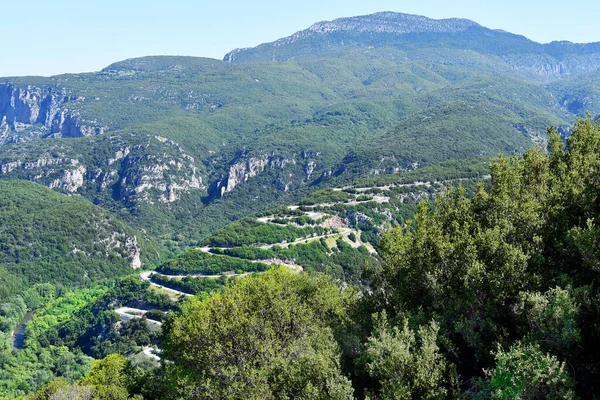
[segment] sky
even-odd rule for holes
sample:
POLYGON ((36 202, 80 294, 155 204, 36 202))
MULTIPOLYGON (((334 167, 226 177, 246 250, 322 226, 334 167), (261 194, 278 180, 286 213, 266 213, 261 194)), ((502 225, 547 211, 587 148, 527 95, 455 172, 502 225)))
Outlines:
POLYGON ((303 0, 299 1, 263 0, 246 1, 240 0, 51 0, 0 0, 0 76, 49 75, 68 73, 97 71, 114 62, 130 58, 151 55, 188 55, 221 59, 229 51, 238 47, 249 47, 290 35, 316 22, 383 11, 391 11, 423 15, 434 19, 457 17, 470 19, 487 27, 524 35, 533 40, 544 43, 556 40, 567 40, 575 42, 600 42, 600 2, 596 0, 559 1, 521 0, 472 1, 430 0, 303 0))

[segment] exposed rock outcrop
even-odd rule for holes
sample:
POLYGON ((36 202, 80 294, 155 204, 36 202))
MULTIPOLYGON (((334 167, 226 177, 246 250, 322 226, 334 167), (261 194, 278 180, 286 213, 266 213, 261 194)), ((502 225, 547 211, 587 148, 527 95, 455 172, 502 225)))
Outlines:
POLYGON ((138 269, 142 266, 140 255, 140 249, 138 245, 136 236, 130 236, 121 232, 113 232, 110 236, 100 241, 105 247, 105 256, 108 257, 113 254, 115 254, 128 260, 129 263, 132 269, 138 269))
POLYGON ((175 151, 175 154, 162 153, 164 154, 148 153, 145 145, 130 146, 118 150, 113 157, 108 160, 106 169, 96 170, 91 178, 102 187, 112 186, 119 199, 132 203, 140 201, 170 203, 177 201, 182 194, 194 190, 201 190, 205 189, 202 176, 194 158, 186 153, 178 143, 156 135, 153 139, 175 151))
POLYGON ((513 69, 532 74, 552 78, 559 78, 581 73, 585 73, 594 71, 600 69, 600 53, 593 53, 591 54, 573 54, 566 57, 557 57, 545 54, 528 54, 510 55, 503 57, 504 61, 512 67, 513 69))
POLYGON ((241 183, 245 182, 263 172, 265 168, 269 163, 269 159, 266 155, 262 157, 253 157, 243 161, 234 164, 230 167, 226 179, 219 184, 220 190, 220 195, 222 196, 226 193, 230 192, 241 183))
POLYGON ((28 140, 29 137, 60 137, 71 138, 103 133, 109 128, 92 121, 84 121, 76 109, 76 104, 86 101, 84 97, 76 96, 64 89, 58 91, 53 88, 44 88, 33 86, 19 87, 9 83, 0 83, 0 145, 3 144, 28 140))
POLYGON ((87 170, 85 166, 81 165, 74 169, 64 171, 64 175, 60 178, 53 181, 47 187, 51 188, 59 187, 69 192, 76 192, 79 188, 83 186, 84 182, 84 178, 87 170))
MULTIPOLYGON (((296 161, 295 157, 284 157, 273 154, 252 157, 235 163, 230 166, 226 177, 216 183, 218 195, 222 196, 226 193, 233 191, 236 187, 252 178, 257 176, 262 173, 268 168, 275 170, 282 170, 291 165, 296 165, 296 161)), ((292 172, 285 179, 281 176, 276 179, 274 183, 280 190, 288 191, 291 183, 292 172)))
POLYGON ((85 194, 85 191, 102 192, 110 191, 110 195, 117 200, 132 204, 142 201, 151 203, 155 202, 170 203, 177 201, 183 193, 205 189, 201 172, 194 158, 189 155, 175 142, 162 138, 154 138, 160 144, 159 149, 148 150, 153 143, 123 146, 118 148, 111 157, 107 155, 105 159, 90 160, 86 166, 79 160, 60 154, 56 157, 42 156, 36 158, 31 155, 15 155, 15 160, 8 160, 0 164, 0 174, 10 178, 27 179, 44 185, 50 188, 59 188, 67 192, 85 194))

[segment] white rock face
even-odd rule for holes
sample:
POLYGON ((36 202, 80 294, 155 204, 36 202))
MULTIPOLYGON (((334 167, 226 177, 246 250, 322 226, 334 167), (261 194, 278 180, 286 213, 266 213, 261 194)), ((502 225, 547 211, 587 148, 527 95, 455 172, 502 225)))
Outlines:
POLYGON ((84 177, 87 170, 85 166, 82 165, 73 170, 65 170, 62 178, 55 180, 51 183, 50 182, 49 188, 59 187, 69 192, 76 192, 79 188, 83 186, 84 182, 84 177))
POLYGON ((85 101, 84 97, 73 96, 64 89, 57 91, 50 88, 42 88, 33 86, 17 87, 10 83, 0 83, 0 145, 12 142, 17 142, 30 139, 27 135, 28 130, 30 135, 36 132, 38 136, 42 134, 52 137, 63 137, 70 138, 101 134, 108 130, 107 126, 100 125, 97 121, 85 121, 75 109, 78 104, 85 101))
POLYGON ((265 166, 268 164, 268 157, 265 156, 261 158, 254 157, 247 160, 235 164, 230 167, 227 179, 227 183, 221 193, 223 194, 230 192, 241 183, 248 181, 249 178, 256 176, 264 171, 265 166))
POLYGON ((125 242, 125 247, 129 254, 129 258, 130 264, 133 269, 139 269, 142 264, 140 258, 140 250, 137 244, 137 239, 134 235, 133 237, 128 237, 125 242))
POLYGON ((113 232, 110 237, 108 237, 100 241, 104 245, 106 258, 112 254, 114 255, 116 250, 117 255, 127 259, 132 269, 139 269, 142 265, 140 257, 140 250, 135 236, 128 236, 123 233, 113 232))
MULTIPOLYGON (((79 192, 92 184, 99 191, 117 189, 118 200, 123 200, 128 203, 143 202, 152 202, 173 203, 180 199, 182 194, 197 190, 204 190, 203 177, 193 157, 187 154, 179 144, 164 138, 156 138, 163 148, 165 153, 147 151, 148 143, 132 145, 115 146, 114 155, 96 161, 91 165, 84 165, 78 160, 59 154, 54 157, 42 156, 36 159, 27 159, 28 155, 15 155, 15 159, 0 163, 0 175, 12 175, 19 178, 26 174, 28 179, 52 188, 60 188, 71 193, 79 192)), ((155 140, 152 136, 148 140, 155 140)))
MULTIPOLYGON (((295 158, 287 158, 273 154, 251 157, 243 161, 238 162, 230 166, 228 173, 225 179, 217 183, 221 196, 229 192, 233 191, 236 187, 254 177, 264 172, 266 168, 281 170, 287 166, 296 164, 295 158)), ((289 188, 289 183, 285 183, 280 179, 275 183, 283 190, 287 191, 289 188)))
POLYGON ((312 160, 309 160, 306 164, 304 168, 304 172, 309 180, 316 166, 316 162, 312 160))
POLYGON ((128 198, 135 198, 139 200, 152 201, 156 200, 165 203, 171 203, 177 201, 182 194, 194 190, 205 190, 202 177, 193 157, 187 154, 178 143, 160 136, 155 136, 156 140, 171 147, 177 151, 177 157, 169 158, 152 155, 136 155, 131 152, 123 155, 126 169, 129 170, 127 176, 121 178, 122 196, 128 198), (154 198, 150 197, 152 191, 157 191, 158 195, 154 198))

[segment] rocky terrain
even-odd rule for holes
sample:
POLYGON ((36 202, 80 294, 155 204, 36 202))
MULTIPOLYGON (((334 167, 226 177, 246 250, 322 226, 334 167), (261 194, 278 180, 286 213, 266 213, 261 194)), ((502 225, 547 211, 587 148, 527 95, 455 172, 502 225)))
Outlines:
POLYGON ((147 57, 117 62, 96 73, 62 75, 54 77, 0 78, 0 179, 26 179, 69 195, 81 195, 132 225, 153 235, 172 249, 195 244, 230 221, 295 200, 316 189, 348 183, 360 177, 403 173, 454 160, 489 157, 499 153, 522 152, 533 145, 544 145, 547 125, 557 125, 566 136, 570 121, 589 110, 599 114, 600 91, 593 89, 600 63, 598 44, 581 45, 564 42, 542 45, 508 32, 491 30, 464 19, 434 20, 419 16, 392 12, 321 22, 288 37, 250 49, 238 49, 228 54, 223 61, 191 57, 147 57))
POLYGON ((73 96, 71 91, 65 88, 56 91, 53 87, 39 87, 35 86, 17 87, 10 83, 0 83, 0 145, 18 142, 26 141, 36 137, 51 137, 74 138, 90 135, 104 133, 109 127, 100 125, 95 121, 88 121, 80 117, 77 109, 78 103, 85 101, 85 97, 73 96))

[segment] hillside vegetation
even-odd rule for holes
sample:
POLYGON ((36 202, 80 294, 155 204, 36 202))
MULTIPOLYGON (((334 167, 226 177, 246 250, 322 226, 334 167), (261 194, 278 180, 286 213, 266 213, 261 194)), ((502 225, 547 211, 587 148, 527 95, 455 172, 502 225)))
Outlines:
POLYGON ((398 15, 378 14, 355 21, 330 35, 319 33, 279 43, 277 50, 297 56, 256 61, 241 56, 260 53, 269 46, 239 52, 233 63, 194 57, 147 57, 114 63, 98 73, 3 79, 0 84, 0 115, 6 116, 0 148, 0 179, 28 179, 62 191, 80 194, 138 229, 145 229, 161 246, 161 253, 168 256, 197 243, 228 223, 281 204, 294 202, 316 187, 334 186, 361 177, 398 173, 451 161, 524 151, 534 144, 546 141, 545 127, 556 124, 566 136, 570 122, 598 102, 593 83, 597 77, 594 55, 596 45, 543 46, 512 34, 490 31, 471 22, 459 35, 452 31, 391 34, 372 41, 366 33, 381 26, 409 23, 409 29, 434 29, 437 23, 398 15), (335 43, 344 38, 353 39, 325 51, 318 43, 329 38, 335 43), (52 123, 63 113, 69 118, 52 123), (351 26, 364 32, 354 36, 351 26), (554 72, 559 64, 564 74, 554 72))
POLYGON ((138 243, 136 232, 111 216, 107 212, 83 199, 68 197, 37 184, 25 181, 0 181, 0 269, 4 270, 1 276, 0 299, 36 283, 50 282, 68 285, 82 285, 108 278, 130 273, 133 267, 139 267, 141 262, 140 255, 141 237, 138 243))
POLYGON ((539 42, 462 19, 436 20, 394 12, 322 22, 285 38, 253 48, 232 50, 223 61, 194 57, 151 56, 117 62, 98 72, 44 77, 0 78, 0 397, 31 400, 222 399, 592 399, 600 392, 599 311, 600 230, 598 226, 600 183, 600 43, 539 42))
POLYGON ((422 201, 413 222, 388 231, 381 243, 382 269, 370 271, 366 291, 338 283, 322 275, 292 273, 285 267, 230 282, 220 292, 186 301, 164 330, 162 356, 169 361, 141 376, 126 359, 112 355, 94 365, 89 375, 74 386, 58 381, 43 390, 56 394, 58 385, 70 393, 85 389, 100 394, 96 379, 101 370, 102 382, 114 382, 109 389, 127 395, 139 394, 147 398, 187 398, 192 391, 199 398, 268 398, 299 397, 319 399, 386 398, 482 398, 505 399, 530 398, 592 398, 598 390, 598 289, 596 283, 599 263, 600 233, 597 227, 600 156, 600 125, 589 118, 577 122, 566 145, 555 130, 550 130, 550 154, 535 147, 521 156, 497 157, 491 165, 491 184, 487 190, 481 184, 472 198, 461 187, 439 195, 434 204, 422 201), (111 368, 118 359, 122 366, 111 368))

